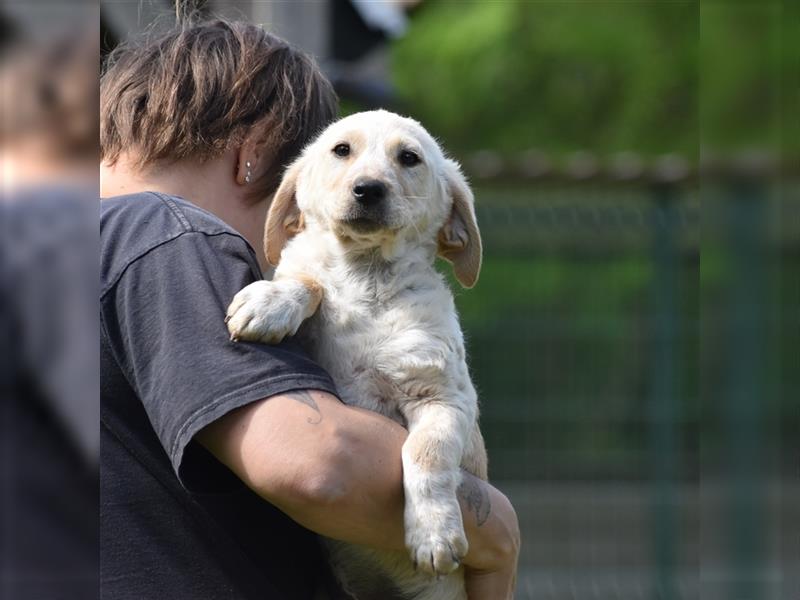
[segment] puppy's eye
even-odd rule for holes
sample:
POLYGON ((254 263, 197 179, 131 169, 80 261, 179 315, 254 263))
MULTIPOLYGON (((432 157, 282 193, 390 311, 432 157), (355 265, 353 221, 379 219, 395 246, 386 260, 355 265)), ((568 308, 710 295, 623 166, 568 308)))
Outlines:
POLYGON ((347 157, 350 153, 350 145, 346 143, 341 143, 336 145, 333 149, 334 154, 340 157, 347 157))
POLYGON ((420 163, 422 161, 419 157, 415 152, 408 150, 403 150, 398 154, 398 159, 401 164, 407 167, 412 167, 420 163))

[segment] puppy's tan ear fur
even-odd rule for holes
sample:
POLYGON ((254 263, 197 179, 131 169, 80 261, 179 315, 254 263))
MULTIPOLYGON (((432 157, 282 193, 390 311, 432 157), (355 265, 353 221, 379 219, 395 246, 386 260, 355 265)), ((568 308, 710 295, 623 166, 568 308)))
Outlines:
POLYGON ((466 288, 472 288, 477 281, 480 271, 482 255, 482 245, 474 209, 474 198, 471 190, 457 163, 446 158, 444 176, 444 191, 452 200, 452 207, 450 215, 438 233, 438 255, 452 263, 456 278, 466 288))
POLYGON ((287 170, 269 208, 265 230, 264 248, 266 257, 272 266, 277 266, 283 249, 288 241, 295 235, 304 229, 304 218, 297 204, 296 193, 297 179, 301 169, 301 159, 297 159, 287 170))

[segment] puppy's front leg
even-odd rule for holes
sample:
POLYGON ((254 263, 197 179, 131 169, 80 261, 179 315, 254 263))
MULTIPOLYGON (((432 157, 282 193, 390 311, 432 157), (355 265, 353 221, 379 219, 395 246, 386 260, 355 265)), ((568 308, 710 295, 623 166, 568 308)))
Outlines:
POLYGON ((227 310, 226 321, 232 340, 277 343, 287 336, 294 335, 304 320, 314 314, 322 298, 322 287, 312 278, 301 275, 284 276, 272 281, 260 281, 252 283, 237 293, 227 310))
POLYGON ((446 574, 455 570, 468 549, 460 508, 455 493, 461 480, 460 465, 465 443, 473 426, 475 416, 458 405, 435 401, 418 404, 404 413, 408 421, 409 435, 402 450, 404 472, 406 544, 417 567, 432 574, 446 574))

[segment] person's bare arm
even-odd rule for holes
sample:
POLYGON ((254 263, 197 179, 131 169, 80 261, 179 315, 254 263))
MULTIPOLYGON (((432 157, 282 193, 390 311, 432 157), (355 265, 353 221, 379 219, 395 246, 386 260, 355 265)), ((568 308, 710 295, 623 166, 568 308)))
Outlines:
POLYGON ((517 561, 521 542, 517 516, 510 502, 501 492, 485 482, 467 473, 463 473, 463 480, 458 492, 466 533, 470 546, 469 551, 464 561, 466 567, 465 584, 467 595, 470 600, 513 600, 516 582, 517 561), (498 553, 492 544, 472 544, 476 536, 485 536, 490 539, 503 541, 506 546, 498 553))
MULTIPOLYGON (((325 392, 302 390, 272 397, 233 411, 198 433, 198 440, 252 489, 305 527, 327 537, 378 548, 397 550, 404 548, 403 497, 401 448, 408 433, 403 427, 379 414, 345 405, 325 392)), ((516 516, 506 497, 490 485, 466 474, 459 495, 469 547, 464 563, 483 574, 514 570, 519 546, 519 534, 516 516)))

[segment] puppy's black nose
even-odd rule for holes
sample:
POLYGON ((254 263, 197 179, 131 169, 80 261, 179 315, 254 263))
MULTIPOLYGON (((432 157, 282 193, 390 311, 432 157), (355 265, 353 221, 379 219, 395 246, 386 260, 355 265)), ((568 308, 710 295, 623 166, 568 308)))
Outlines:
POLYGON ((376 180, 358 180, 352 189, 353 195, 358 202, 365 205, 369 205, 374 204, 385 198, 387 191, 387 187, 383 182, 376 180))

